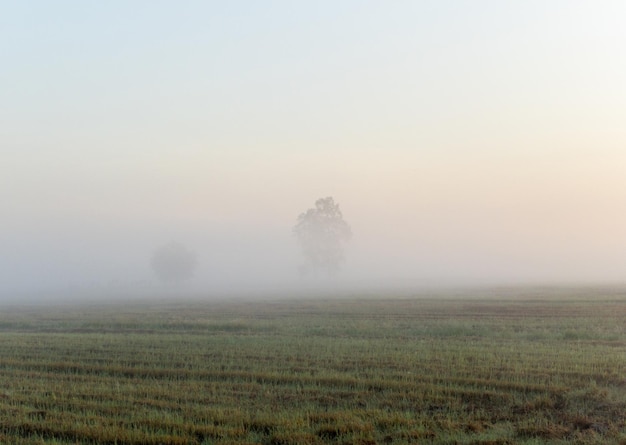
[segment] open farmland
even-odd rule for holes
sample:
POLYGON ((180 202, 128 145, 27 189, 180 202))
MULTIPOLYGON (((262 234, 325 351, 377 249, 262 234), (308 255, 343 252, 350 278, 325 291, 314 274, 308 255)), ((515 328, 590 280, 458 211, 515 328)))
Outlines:
POLYGON ((545 298, 538 294, 477 297, 295 300, 256 302, 151 302, 41 306, 8 306, 0 308, 0 443, 25 444, 336 444, 626 444, 626 293, 555 293, 545 298))

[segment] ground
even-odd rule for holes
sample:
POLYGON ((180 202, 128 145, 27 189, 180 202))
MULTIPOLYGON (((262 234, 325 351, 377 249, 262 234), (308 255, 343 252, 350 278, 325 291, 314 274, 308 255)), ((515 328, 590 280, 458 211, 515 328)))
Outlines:
POLYGON ((255 301, 143 300, 131 303, 49 304, 45 306, 7 305, 0 308, 0 443, 25 444, 437 444, 626 444, 626 292, 601 290, 564 290, 555 292, 495 291, 481 293, 421 294, 417 296, 255 301))

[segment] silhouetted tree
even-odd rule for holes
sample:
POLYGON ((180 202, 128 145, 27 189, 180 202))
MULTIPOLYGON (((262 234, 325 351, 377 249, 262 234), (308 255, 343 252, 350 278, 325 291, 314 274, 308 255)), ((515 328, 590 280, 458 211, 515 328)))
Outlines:
POLYGON ((335 203, 332 197, 318 199, 315 203, 315 208, 308 209, 305 213, 300 214, 293 230, 300 244, 305 261, 301 269, 302 274, 311 271, 324 271, 329 275, 333 275, 340 269, 340 265, 344 261, 343 244, 351 238, 351 230, 349 226, 344 220, 339 205, 335 203))
POLYGON ((180 243, 172 242, 157 249, 154 254, 151 261, 151 265, 155 273, 162 282, 167 283, 179 283, 191 277, 195 269, 197 261, 195 254, 180 243))

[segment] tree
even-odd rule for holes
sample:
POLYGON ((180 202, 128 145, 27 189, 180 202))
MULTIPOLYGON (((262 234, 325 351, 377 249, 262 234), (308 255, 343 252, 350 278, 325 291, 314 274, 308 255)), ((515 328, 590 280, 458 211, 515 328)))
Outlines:
POLYGON ((152 268, 160 280, 165 283, 179 283, 189 278, 193 275, 197 262, 195 254, 180 243, 172 242, 162 246, 155 251, 152 258, 151 263, 152 268))
POLYGON ((339 271, 341 264, 344 260, 343 244, 351 238, 351 230, 349 226, 344 220, 339 205, 335 203, 332 197, 318 199, 315 203, 315 208, 308 209, 305 213, 300 214, 293 231, 298 240, 301 247, 305 262, 301 269, 303 273, 323 271, 330 275, 334 275, 339 271))

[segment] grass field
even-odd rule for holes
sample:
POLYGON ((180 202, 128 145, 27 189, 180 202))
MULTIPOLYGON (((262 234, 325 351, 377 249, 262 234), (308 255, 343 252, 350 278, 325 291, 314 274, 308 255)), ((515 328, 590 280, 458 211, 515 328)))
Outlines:
POLYGON ((294 300, 257 302, 209 302, 191 301, 32 306, 5 306, 0 308, 0 443, 13 444, 399 444, 626 444, 626 293, 564 292, 543 298, 538 294, 474 297, 294 300))

